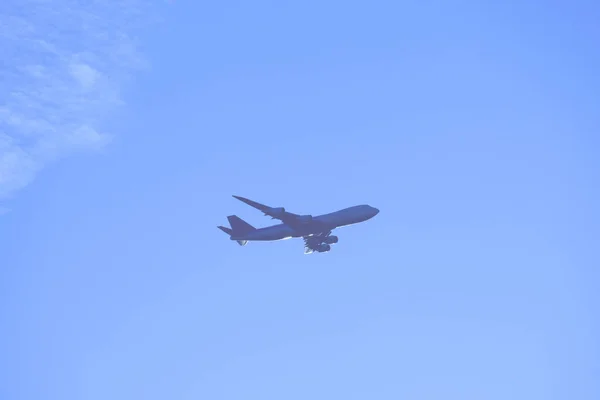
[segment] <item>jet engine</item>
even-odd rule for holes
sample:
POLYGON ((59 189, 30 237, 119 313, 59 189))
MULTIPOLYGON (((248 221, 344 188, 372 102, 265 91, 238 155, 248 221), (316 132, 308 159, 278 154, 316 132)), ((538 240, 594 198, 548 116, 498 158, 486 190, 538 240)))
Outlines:
POLYGON ((316 245, 315 250, 318 252, 327 252, 331 250, 331 246, 328 244, 321 244, 317 246, 316 245))
POLYGON ((338 237, 336 236, 328 236, 323 239, 323 243, 330 244, 334 244, 338 242, 338 237))
POLYGON ((281 215, 285 213, 285 208, 283 207, 279 207, 275 208, 270 208, 267 215, 276 216, 281 215))
POLYGON ((311 215, 302 215, 297 218, 298 222, 303 224, 311 222, 313 218, 311 215))

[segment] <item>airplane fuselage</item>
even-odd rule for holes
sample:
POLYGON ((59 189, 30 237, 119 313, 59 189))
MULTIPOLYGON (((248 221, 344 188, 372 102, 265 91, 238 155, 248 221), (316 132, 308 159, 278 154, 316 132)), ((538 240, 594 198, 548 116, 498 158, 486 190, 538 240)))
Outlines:
POLYGON ((359 205, 330 213, 312 217, 310 221, 292 226, 284 223, 254 230, 254 231, 237 236, 231 236, 229 239, 239 241, 274 241, 320 234, 338 228, 366 221, 372 218, 379 213, 379 209, 366 205, 359 205))

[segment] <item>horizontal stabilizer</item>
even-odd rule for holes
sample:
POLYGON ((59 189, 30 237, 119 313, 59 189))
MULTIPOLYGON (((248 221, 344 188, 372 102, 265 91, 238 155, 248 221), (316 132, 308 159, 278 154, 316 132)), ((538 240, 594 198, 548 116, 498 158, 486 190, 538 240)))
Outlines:
POLYGON ((227 234, 231 236, 233 233, 232 229, 222 226, 218 226, 218 228, 227 234))

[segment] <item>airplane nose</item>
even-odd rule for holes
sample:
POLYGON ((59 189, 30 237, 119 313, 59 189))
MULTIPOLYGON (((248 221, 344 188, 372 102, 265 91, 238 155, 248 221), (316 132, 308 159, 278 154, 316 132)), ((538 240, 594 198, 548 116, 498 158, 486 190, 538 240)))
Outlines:
POLYGON ((378 214, 380 211, 380 210, 374 207, 372 207, 374 214, 374 216, 378 214))

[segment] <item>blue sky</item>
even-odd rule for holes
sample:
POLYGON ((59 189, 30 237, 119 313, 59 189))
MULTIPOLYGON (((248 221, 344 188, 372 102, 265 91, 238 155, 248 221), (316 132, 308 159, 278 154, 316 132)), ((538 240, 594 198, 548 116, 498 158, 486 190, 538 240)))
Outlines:
POLYGON ((0 335, 0 398, 5 399, 367 399, 600 399, 599 241, 600 103, 599 6, 588 0, 549 4, 540 1, 478 2, 304 2, 291 5, 264 1, 223 3, 114 1, 107 5, 82 5, 68 1, 8 1, 0 7, 0 48, 6 56, 0 68, 0 335), (272 222, 231 197, 233 193, 295 212, 318 214, 365 202, 382 210, 374 220, 339 231, 340 242, 327 254, 304 255, 300 239, 238 247, 216 228, 232 213, 259 227, 272 222))

